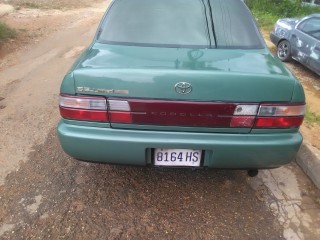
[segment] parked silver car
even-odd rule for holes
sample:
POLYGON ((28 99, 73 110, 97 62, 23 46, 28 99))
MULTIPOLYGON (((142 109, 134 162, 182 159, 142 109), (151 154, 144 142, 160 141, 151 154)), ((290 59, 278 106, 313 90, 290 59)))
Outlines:
POLYGON ((300 19, 294 18, 279 19, 275 25, 274 31, 271 32, 270 36, 271 40, 277 47, 277 54, 278 58, 282 61, 288 61, 292 58, 297 61, 301 63, 319 75, 320 75, 320 14, 314 14, 300 19))
POLYGON ((302 3, 302 5, 312 6, 316 6, 315 7, 320 5, 320 0, 303 0, 302 3))

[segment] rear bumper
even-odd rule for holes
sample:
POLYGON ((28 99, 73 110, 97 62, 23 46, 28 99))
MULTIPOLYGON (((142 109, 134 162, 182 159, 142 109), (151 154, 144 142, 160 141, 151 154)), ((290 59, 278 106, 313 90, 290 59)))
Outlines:
POLYGON ((279 42, 279 41, 282 39, 273 32, 271 32, 270 35, 270 39, 273 44, 277 46, 279 42))
POLYGON ((76 159, 94 162, 130 165, 145 166, 152 165, 152 149, 157 148, 198 149, 204 151, 204 167, 215 168, 234 168, 245 169, 256 168, 260 169, 265 168, 274 168, 291 162, 294 158, 299 149, 302 142, 302 137, 300 133, 254 134, 224 134, 202 133, 178 132, 154 131, 128 130, 124 130, 108 128, 90 127, 67 124, 61 121, 58 127, 58 134, 60 142, 65 152, 76 159))

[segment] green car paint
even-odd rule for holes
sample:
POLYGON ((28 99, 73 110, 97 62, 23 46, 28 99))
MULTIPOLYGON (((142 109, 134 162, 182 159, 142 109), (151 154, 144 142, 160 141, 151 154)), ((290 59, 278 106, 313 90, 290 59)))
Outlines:
MULTIPOLYGON (((91 45, 81 56, 66 75, 61 85, 61 94, 102 96, 106 98, 133 99, 149 99, 183 101, 193 101, 249 103, 305 103, 305 96, 301 84, 283 64, 270 53, 266 46, 255 49, 236 48, 228 49, 222 49, 211 47, 191 47, 137 46, 128 44, 104 43, 97 41, 98 33, 91 45), (174 85, 180 82, 189 82, 194 89, 190 94, 184 95, 175 93, 174 85)), ((98 123, 64 119, 59 123, 58 130, 59 140, 65 152, 76 159, 94 162, 147 166, 153 166, 152 155, 154 148, 185 149, 198 149, 203 151, 203 167, 218 168, 240 168, 245 169, 274 168, 288 163, 293 160, 302 142, 302 138, 298 128, 280 129, 222 128, 212 128, 194 127, 98 123)))
POLYGON ((105 128, 81 126, 66 123, 61 121, 58 128, 59 134, 59 138, 65 152, 78 159, 95 162, 144 166, 152 165, 152 149, 157 148, 173 148, 200 149, 204 151, 204 162, 203 167, 216 168, 232 168, 247 169, 275 168, 288 163, 293 159, 301 144, 302 138, 300 133, 248 134, 197 133, 161 131, 144 131, 132 129, 128 130, 105 128))
MULTIPOLYGON (((61 86, 61 93, 75 94, 75 87, 82 87, 112 89, 125 89, 129 91, 127 95, 116 94, 119 97, 138 97, 168 99, 225 101, 248 102, 270 102, 274 101, 291 102, 304 102, 304 93, 300 83, 284 66, 278 59, 274 58, 267 49, 259 50, 231 50, 203 49, 199 50, 191 49, 154 48, 110 45, 97 43, 81 57, 81 61, 76 64, 66 76, 61 86), (171 85, 182 80, 188 81, 198 90, 189 95, 177 95, 171 85), (201 53, 197 59, 190 58, 190 52, 200 51, 201 53)), ((112 98, 115 94, 101 94, 112 98)))
MULTIPOLYGON (((202 56, 196 60, 190 58, 190 52, 195 49, 162 49, 95 44, 65 78, 61 87, 61 93, 72 94, 80 87, 129 90, 129 94, 123 95, 116 94, 94 93, 106 97, 133 98, 131 97, 182 100, 248 102, 260 103, 265 102, 295 102, 302 103, 306 100, 301 85, 287 69, 265 49, 261 50, 230 50, 227 54, 222 50, 211 49, 199 50, 203 52, 202 56), (179 95, 174 92, 174 84, 183 80, 190 82, 196 90, 192 95, 179 95), (156 60, 157 53, 163 53, 163 58, 156 60), (260 60, 255 61, 254 56, 260 60)), ((278 167, 292 161, 302 142, 302 138, 297 128, 285 129, 247 129, 217 128, 209 129, 193 127, 146 126, 127 124, 113 124, 113 128, 108 124, 94 124, 87 122, 65 120, 60 123, 58 130, 61 143, 65 151, 70 155, 78 159, 95 162, 146 166, 151 164, 151 152, 153 148, 183 148, 200 149, 204 151, 204 167, 221 168, 269 168, 278 167)))
POLYGON ((74 71, 75 86, 102 89, 113 89, 128 90, 129 94, 116 96, 121 97, 140 97, 145 98, 214 101, 243 102, 266 102, 273 101, 278 96, 277 101, 290 102, 295 82, 292 76, 279 61, 274 58, 266 49, 260 50, 232 50, 210 49, 183 49, 122 46, 95 44, 86 57, 74 71), (184 81, 192 84, 194 91, 187 95, 177 95, 173 87, 178 82, 184 81))

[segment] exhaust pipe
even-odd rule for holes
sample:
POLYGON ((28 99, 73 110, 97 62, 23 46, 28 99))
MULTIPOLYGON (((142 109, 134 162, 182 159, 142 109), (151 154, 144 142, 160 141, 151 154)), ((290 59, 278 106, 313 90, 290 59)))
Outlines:
POLYGON ((258 175, 259 171, 258 169, 252 169, 248 170, 248 176, 252 177, 256 177, 258 175))

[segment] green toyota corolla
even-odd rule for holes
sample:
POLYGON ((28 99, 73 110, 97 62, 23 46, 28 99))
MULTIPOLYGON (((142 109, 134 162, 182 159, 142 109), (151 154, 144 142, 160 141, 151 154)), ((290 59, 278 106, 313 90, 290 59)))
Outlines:
POLYGON ((58 131, 60 142, 65 152, 76 159, 94 162, 146 166, 207 168, 233 168, 255 170, 265 168, 276 168, 292 161, 300 147, 302 140, 299 128, 303 121, 305 110, 305 98, 302 86, 286 67, 269 52, 250 12, 242 0, 115 0, 111 4, 102 21, 92 43, 77 61, 62 81, 60 99, 60 111, 62 118, 58 127, 58 131))

